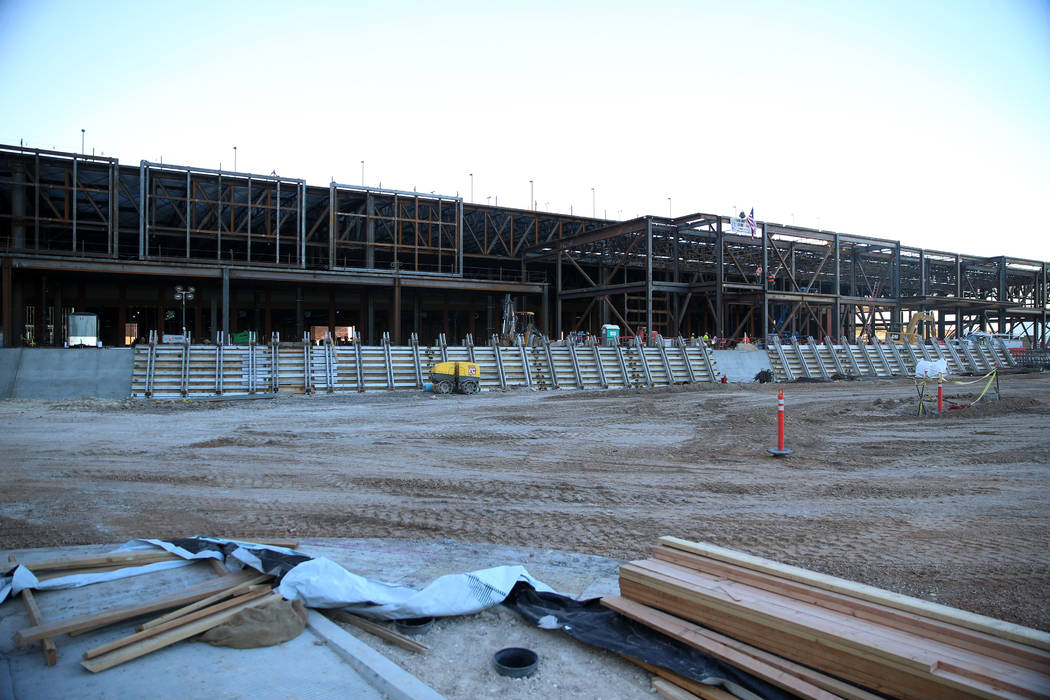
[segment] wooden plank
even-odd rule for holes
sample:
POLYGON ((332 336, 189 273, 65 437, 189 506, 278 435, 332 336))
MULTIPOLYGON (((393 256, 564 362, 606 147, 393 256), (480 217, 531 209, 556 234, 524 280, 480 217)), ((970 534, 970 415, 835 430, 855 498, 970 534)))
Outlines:
POLYGON ((620 589, 623 597, 699 622, 708 627, 777 655, 797 661, 869 689, 906 700, 952 700, 962 696, 931 681, 902 674, 889 674, 884 666, 864 658, 838 654, 835 650, 822 645, 813 639, 782 632, 772 634, 766 627, 718 610, 693 607, 693 602, 673 594, 657 591, 642 584, 621 580, 620 589))
POLYGON ((82 660, 81 665, 88 670, 96 673, 126 662, 170 645, 187 638, 206 631, 223 623, 244 609, 263 605, 280 598, 279 594, 273 593, 267 596, 247 601, 235 606, 189 623, 180 625, 155 636, 116 650, 94 659, 82 660))
POLYGON ((705 700, 738 700, 737 697, 716 686, 707 685, 675 673, 665 668, 650 664, 630 656, 621 654, 624 658, 682 689, 705 700))
POLYGON ((657 629, 667 635, 793 694, 809 700, 834 700, 837 696, 803 680, 717 641, 691 632, 690 627, 695 627, 670 615, 618 596, 608 596, 602 599, 603 605, 641 623, 657 629))
POLYGON ((1050 654, 1039 649, 915 614, 804 584, 786 580, 778 577, 661 545, 654 548, 654 557, 712 575, 723 577, 819 606, 973 651, 1039 671, 1050 668, 1050 654))
MULTIPOLYGON (((853 685, 844 682, 815 670, 711 630, 674 618, 676 622, 688 627, 692 635, 699 635, 726 645, 797 677, 838 696, 850 700, 879 700, 879 696, 853 685)), ((648 620, 643 620, 619 609, 628 605, 635 606, 640 610, 650 611, 655 614, 660 612, 654 608, 620 597, 608 597, 609 603, 603 598, 602 604, 644 624, 652 626, 648 620)), ((659 626, 652 628, 663 631, 659 626)))
POLYGON ((224 539, 234 540, 240 542, 280 547, 290 549, 294 549, 298 547, 300 543, 298 539, 278 538, 256 537, 228 537, 224 539))
POLYGON ((141 631, 155 627, 164 623, 205 607, 231 596, 237 595, 256 585, 272 579, 269 574, 259 574, 258 576, 242 583, 220 591, 213 595, 144 623, 135 629, 141 631))
MULTIPOLYGON (((655 675, 651 680, 652 689, 662 697, 668 700, 707 700, 710 696, 703 696, 697 695, 686 690, 655 675)), ((730 698, 734 697, 730 695, 730 698)))
POLYGON ((662 585, 685 586, 690 594, 702 597, 708 605, 729 606, 737 614, 762 623, 772 628, 797 631, 799 626, 816 635, 823 643, 851 653, 872 657, 889 666, 921 675, 936 674, 932 669, 938 666, 968 669, 965 674, 977 681, 982 692, 986 688, 1000 688, 1023 694, 1050 688, 1050 676, 957 647, 921 638, 909 633, 857 619, 853 616, 805 604, 780 595, 655 560, 637 563, 662 585), (736 591, 737 596, 726 596, 726 588, 736 591))
MULTIPOLYGON (((43 618, 41 614, 32 591, 27 588, 22 590, 21 595, 29 619, 32 624, 37 625, 43 624, 43 618)), ((45 659, 46 665, 53 666, 57 664, 57 648, 52 638, 46 637, 41 640, 41 650, 45 659)))
POLYGON ((242 604, 247 601, 253 600, 269 594, 272 590, 267 586, 263 586, 258 590, 251 590, 227 600, 165 622, 152 627, 121 638, 109 643, 87 650, 83 655, 83 659, 91 659, 155 636, 172 629, 242 604))
MULTIPOLYGON (((751 587, 657 561, 651 560, 621 567, 621 586, 625 579, 678 595, 698 606, 690 615, 678 609, 673 612, 707 624, 705 613, 716 610, 763 626, 768 634, 788 633, 813 639, 845 656, 862 657, 877 662, 889 673, 904 673, 935 680, 951 687, 956 691, 983 697, 999 697, 998 691, 1006 690, 1021 696, 1036 697, 1050 682, 1047 676, 969 651, 859 620, 833 611, 821 609, 751 587), (960 684, 950 677, 930 671, 938 662, 968 668, 974 681, 960 684), (726 588, 736 591, 736 596, 727 595, 726 588)), ((791 654, 784 654, 797 661, 808 662, 791 654)), ((757 644, 757 639, 745 640, 757 644)))
POLYGON ((1050 651, 1050 633, 907 596, 862 584, 804 569, 705 543, 691 542, 674 537, 660 537, 659 542, 670 547, 698 554, 783 578, 916 614, 1050 651))
POLYGON ((121 569, 147 565, 149 564, 133 564, 129 566, 122 564, 84 569, 76 569, 54 570, 36 576, 37 580, 42 582, 74 575, 85 575, 99 573, 105 573, 121 569))
POLYGON ((14 636, 14 644, 22 645, 45 638, 73 632, 82 632, 102 627, 139 616, 184 605, 209 596, 225 588, 237 585, 257 575, 255 571, 241 572, 218 578, 165 595, 159 598, 61 620, 32 626, 19 631, 14 636))
POLYGON ((626 654, 620 654, 624 658, 646 670, 677 686, 706 700, 737 700, 736 697, 719 687, 704 684, 676 673, 665 668, 651 664, 626 654))
POLYGON ((416 653, 423 653, 430 650, 430 647, 406 636, 383 627, 371 621, 340 610, 325 610, 326 615, 335 620, 345 622, 353 625, 374 635, 384 639, 416 653))
POLYGON ((40 571, 91 568, 118 565, 139 565, 161 561, 182 560, 182 558, 165 551, 152 550, 140 552, 132 552, 86 557, 71 557, 31 561, 18 560, 19 563, 35 573, 40 571))

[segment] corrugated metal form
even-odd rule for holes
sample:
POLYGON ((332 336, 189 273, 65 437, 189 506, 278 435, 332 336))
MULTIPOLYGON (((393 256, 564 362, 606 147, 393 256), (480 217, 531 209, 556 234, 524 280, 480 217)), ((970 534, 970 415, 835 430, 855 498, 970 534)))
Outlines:
POLYGON ((796 381, 802 379, 828 379, 834 376, 861 376, 878 377, 911 376, 919 360, 946 360, 949 374, 983 374, 996 367, 1017 367, 1017 362, 1000 339, 993 339, 982 342, 954 339, 942 341, 932 340, 925 344, 901 344, 891 339, 886 341, 875 340, 864 344, 848 344, 844 338, 834 345, 828 337, 822 345, 809 338, 786 345, 774 336, 769 339, 767 350, 777 381, 796 381))
POLYGON ((482 391, 528 388, 542 390, 569 389, 616 389, 717 381, 718 371, 708 347, 679 338, 654 346, 603 347, 592 344, 578 345, 557 344, 526 346, 520 337, 514 346, 501 346, 494 336, 488 345, 477 345, 469 334, 463 346, 447 346, 443 335, 434 346, 420 346, 414 334, 408 346, 393 346, 385 333, 380 346, 314 344, 307 341, 238 345, 149 344, 136 347, 132 389, 133 398, 185 398, 240 397, 280 393, 325 394, 423 389, 433 366, 440 361, 472 361, 480 365, 482 391))

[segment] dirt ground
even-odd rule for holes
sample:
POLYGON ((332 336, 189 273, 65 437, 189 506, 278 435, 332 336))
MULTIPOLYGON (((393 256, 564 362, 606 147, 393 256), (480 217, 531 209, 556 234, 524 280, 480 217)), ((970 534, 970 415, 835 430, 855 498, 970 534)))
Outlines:
MULTIPOLYGON (((765 453, 775 442, 776 385, 734 384, 607 392, 514 392, 442 397, 416 393, 212 402, 59 401, 0 401, 0 455, 4 477, 0 497, 0 541, 7 548, 114 542, 144 536, 406 537, 561 549, 625 559, 644 557, 660 534, 705 541, 1047 630, 1050 620, 1045 594, 1050 581, 1050 375, 1017 375, 1001 379, 1001 400, 938 416, 916 417, 915 389, 910 379, 787 385, 787 443, 797 454, 776 460, 765 453)), ((959 403, 979 393, 980 385, 948 387, 945 395, 959 403)))

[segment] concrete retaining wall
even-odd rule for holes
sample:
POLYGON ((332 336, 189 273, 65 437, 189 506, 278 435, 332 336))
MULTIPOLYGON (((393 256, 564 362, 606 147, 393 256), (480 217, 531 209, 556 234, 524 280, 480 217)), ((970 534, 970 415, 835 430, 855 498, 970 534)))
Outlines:
POLYGON ((773 371, 769 357, 765 351, 756 349, 749 351, 737 350, 727 350, 713 351, 712 354, 716 361, 719 372, 726 374, 729 382, 753 382, 756 375, 764 369, 773 371))
POLYGON ((90 349, 20 348, 0 349, 0 398, 25 398, 58 399, 90 397, 105 398, 123 398, 130 396, 133 362, 133 350, 129 348, 90 349))

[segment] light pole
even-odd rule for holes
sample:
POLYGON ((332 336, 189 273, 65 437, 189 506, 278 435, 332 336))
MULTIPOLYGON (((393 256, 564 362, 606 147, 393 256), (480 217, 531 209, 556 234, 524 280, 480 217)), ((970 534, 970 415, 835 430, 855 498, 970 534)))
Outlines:
POLYGON ((474 193, 474 188, 473 173, 469 173, 470 181, 470 202, 473 203, 474 193))
POLYGON ((486 204, 487 206, 491 204, 492 195, 486 197, 486 204))
POLYGON ((365 162, 366 161, 362 160, 360 161, 361 167, 361 185, 364 186, 365 184, 365 162))
POLYGON ((668 202, 669 206, 669 218, 673 217, 672 216, 672 199, 671 197, 667 197, 668 202))
POLYGON ((86 154, 85 153, 85 129, 83 128, 81 129, 82 135, 82 155, 86 154))
POLYGON ((237 146, 235 145, 233 146, 234 166, 234 172, 237 172, 237 146))
POLYGON ((592 218, 596 218, 596 206, 595 189, 596 188, 592 187, 592 218))
POLYGON ((534 209, 534 182, 531 178, 529 181, 530 185, 530 200, 529 198, 530 209, 534 209))
POLYGON ((195 288, 191 286, 187 287, 183 287, 180 285, 175 287, 175 292, 174 296, 175 300, 180 301, 182 309, 182 334, 185 341, 186 338, 186 301, 192 301, 195 297, 195 288))

